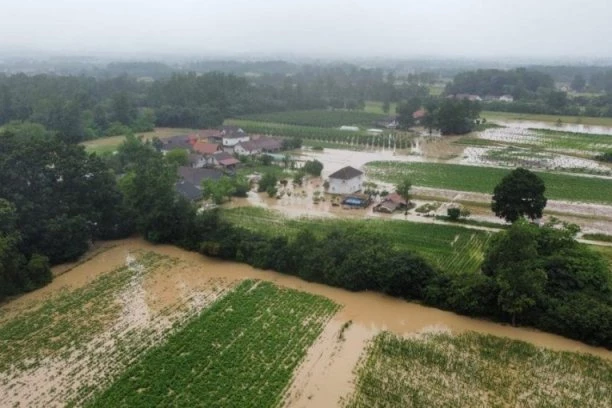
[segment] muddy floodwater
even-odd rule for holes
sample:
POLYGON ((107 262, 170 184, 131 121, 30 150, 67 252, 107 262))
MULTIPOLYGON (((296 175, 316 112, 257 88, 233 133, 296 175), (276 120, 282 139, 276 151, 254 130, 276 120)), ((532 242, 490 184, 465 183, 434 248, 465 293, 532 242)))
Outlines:
POLYGON ((170 305, 185 293, 196 294, 203 291, 213 282, 220 288, 229 287, 242 279, 259 279, 272 282, 278 285, 327 297, 342 306, 307 352, 306 357, 296 371, 283 399, 285 407, 311 407, 338 406, 342 400, 349 397, 353 389, 355 367, 367 344, 380 331, 387 330, 403 336, 425 331, 450 331, 454 333, 472 331, 526 341, 550 349, 588 353, 612 360, 612 352, 558 336, 526 328, 519 328, 467 317, 371 292, 352 292, 319 284, 306 282, 298 278, 270 271, 259 270, 244 264, 222 261, 167 245, 153 245, 136 238, 104 243, 93 250, 79 263, 55 267, 55 280, 44 288, 22 296, 1 306, 5 319, 30 305, 64 290, 80 288, 102 275, 124 265, 129 258, 143 249, 179 259, 140 285, 143 300, 138 306, 139 314, 147 315, 170 305))
POLYGON ((32 297, 45 296, 64 287, 79 287, 93 280, 98 276, 124 264, 127 255, 140 249, 150 250, 189 262, 193 276, 182 274, 183 284, 189 285, 189 279, 199 283, 203 277, 210 278, 219 278, 230 281, 246 279, 262 279, 286 287, 300 290, 324 296, 344 306, 335 319, 344 322, 350 320, 356 325, 372 331, 387 330, 402 335, 428 328, 445 327, 455 332, 474 331, 517 339, 556 350, 577 351, 585 352, 612 359, 612 352, 602 348, 592 347, 582 343, 559 336, 526 328, 518 328, 463 316, 372 292, 352 292, 320 284, 307 282, 299 278, 274 272, 257 269, 245 264, 225 261, 207 257, 194 252, 189 252, 173 246, 163 245, 153 245, 141 239, 134 238, 107 243, 109 249, 101 252, 79 268, 66 272, 59 276, 49 285, 37 291, 23 296, 4 306, 9 308, 32 297))

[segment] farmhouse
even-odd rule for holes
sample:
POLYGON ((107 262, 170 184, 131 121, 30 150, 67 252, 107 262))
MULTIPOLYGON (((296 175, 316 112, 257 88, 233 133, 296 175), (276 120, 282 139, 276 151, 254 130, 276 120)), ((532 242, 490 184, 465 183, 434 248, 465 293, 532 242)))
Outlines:
POLYGON ((195 168, 201 168, 207 165, 208 164, 206 158, 202 155, 198 153, 193 153, 188 155, 188 163, 190 167, 195 168))
POLYGON ((259 145, 256 141, 247 141, 245 142, 241 142, 237 144, 234 148, 234 152, 240 155, 247 156, 258 154, 262 151, 259 145))
POLYGON ((396 116, 390 116, 388 117, 380 120, 375 123, 375 125, 381 127, 389 129, 394 129, 398 127, 399 123, 396 116))
POLYGON ((237 164, 241 162, 227 152, 218 152, 213 155, 213 161, 215 165, 218 165, 228 169, 233 169, 237 164))
POLYGON ((244 132, 244 130, 236 126, 222 126, 221 131, 222 143, 223 147, 233 147, 239 143, 249 141, 250 137, 244 132))
POLYGON ((329 192, 332 194, 351 194, 362 190, 363 172, 350 166, 347 166, 333 173, 329 177, 329 192))
POLYGON ((262 152, 266 153, 270 153, 277 152, 282 150, 283 145, 281 141, 277 139, 264 137, 259 138, 254 140, 254 141, 258 146, 262 152))

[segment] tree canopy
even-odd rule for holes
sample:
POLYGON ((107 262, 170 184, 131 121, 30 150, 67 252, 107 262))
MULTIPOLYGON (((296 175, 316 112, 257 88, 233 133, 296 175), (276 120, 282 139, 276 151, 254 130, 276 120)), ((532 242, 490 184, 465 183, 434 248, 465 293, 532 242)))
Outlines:
POLYGON ((491 208, 498 217, 506 219, 509 222, 514 222, 525 215, 532 220, 542 217, 543 210, 546 205, 548 199, 544 196, 545 190, 545 185, 542 179, 532 172, 523 168, 517 168, 504 177, 494 190, 491 208))

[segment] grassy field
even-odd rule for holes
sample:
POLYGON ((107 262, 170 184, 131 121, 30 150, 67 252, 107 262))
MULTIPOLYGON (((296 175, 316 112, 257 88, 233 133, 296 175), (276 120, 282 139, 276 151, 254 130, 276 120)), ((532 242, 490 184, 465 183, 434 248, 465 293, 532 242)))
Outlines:
POLYGON ((483 258, 483 253, 491 234, 484 231, 472 230, 457 226, 391 221, 393 220, 353 220, 308 218, 298 219, 287 219, 277 212, 255 207, 244 207, 224 210, 222 214, 223 218, 237 225, 272 235, 280 234, 291 237, 302 228, 311 228, 316 235, 329 231, 335 227, 361 227, 364 233, 374 233, 383 235, 388 240, 389 244, 399 249, 408 249, 418 253, 426 258, 435 265, 450 273, 474 273, 478 271, 483 258))
POLYGON ((330 128, 344 126, 342 125, 372 127, 375 121, 385 117, 384 115, 365 111, 329 110, 303 110, 301 111, 291 111, 261 114, 245 115, 238 118, 239 119, 261 122, 265 122, 287 124, 301 126, 308 126, 330 128))
POLYGON ((285 389, 291 380, 293 371, 304 357, 307 350, 320 333, 324 325, 337 308, 333 302, 313 295, 286 289, 280 289, 269 283, 245 281, 232 292, 215 303, 181 330, 169 337, 166 343, 152 350, 128 370, 109 388, 87 406, 94 407, 210 406, 245 407, 270 407, 279 405, 285 389))
MULTIPOLYGON (((120 144, 124 141, 125 137, 123 134, 119 136, 113 136, 89 140, 81 143, 81 145, 85 146, 86 151, 92 153, 94 152, 100 154, 107 152, 114 152, 120 144)), ((136 135, 142 135, 145 140, 157 137, 161 139, 176 135, 185 134, 195 131, 194 129, 180 128, 156 128, 153 132, 136 133, 136 135)))
POLYGON ((424 334, 411 338, 403 339, 388 333, 382 333, 376 337, 357 371, 356 391, 344 406, 349 408, 392 407, 600 407, 612 407, 612 363, 592 356, 541 349, 526 343, 493 336, 470 333, 454 336, 447 334, 424 334))
MULTIPOLYGON (((419 186, 492 194, 494 188, 499 182, 510 170, 498 168, 436 163, 371 162, 366 165, 366 172, 369 178, 386 182, 397 183, 406 176, 411 179, 414 185, 419 186)), ((544 181, 546 185, 546 196, 551 199, 612 204, 612 180, 609 179, 540 172, 536 172, 544 181)))
POLYGON ((604 126, 612 126, 612 118, 596 117, 589 117, 567 116, 555 115, 533 114, 526 114, 503 112, 483 111, 480 115, 488 120, 506 120, 533 121, 557 123, 560 118, 562 123, 571 124, 578 124, 604 126))
MULTIPOLYGON (((383 106, 383 102, 377 101, 366 101, 365 104, 365 111, 370 113, 381 114, 385 115, 382 108, 383 106)), ((396 112, 397 103, 391 103, 389 113, 386 115, 394 115, 396 112)))

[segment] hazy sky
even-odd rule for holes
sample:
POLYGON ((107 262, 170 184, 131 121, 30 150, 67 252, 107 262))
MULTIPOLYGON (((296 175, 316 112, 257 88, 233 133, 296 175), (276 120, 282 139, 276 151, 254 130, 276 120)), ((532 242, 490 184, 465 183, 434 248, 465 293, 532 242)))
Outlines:
POLYGON ((66 53, 175 54, 204 56, 211 53, 238 54, 257 54, 292 53, 298 56, 351 57, 387 56, 406 57, 431 56, 467 57, 496 56, 573 57, 612 57, 612 0, 341 0, 5 0, 1 0, 0 50, 34 50, 66 53))

